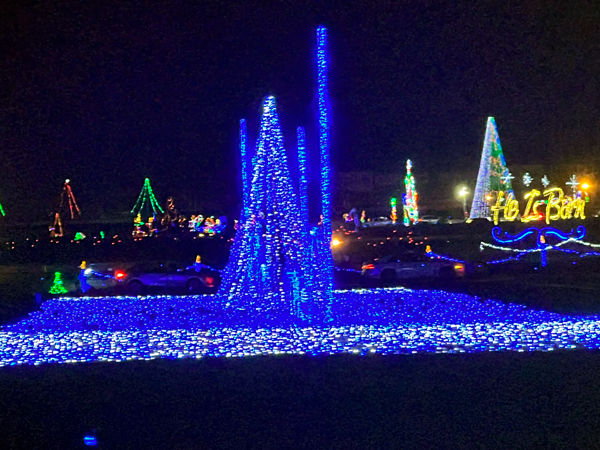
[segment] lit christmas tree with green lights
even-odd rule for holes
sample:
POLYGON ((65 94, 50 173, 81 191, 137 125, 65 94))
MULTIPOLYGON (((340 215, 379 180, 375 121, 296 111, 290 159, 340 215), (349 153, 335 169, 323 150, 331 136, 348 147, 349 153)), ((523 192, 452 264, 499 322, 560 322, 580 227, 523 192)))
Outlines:
POLYGON ((62 274, 59 272, 55 272, 53 284, 50 289, 49 292, 51 294, 64 294, 68 293, 68 291, 65 287, 62 278, 62 274))
POLYGON ((131 212, 137 219, 138 215, 141 219, 142 225, 150 218, 156 219, 156 216, 160 213, 164 213, 163 209, 160 206, 154 194, 148 178, 146 178, 141 192, 131 212))

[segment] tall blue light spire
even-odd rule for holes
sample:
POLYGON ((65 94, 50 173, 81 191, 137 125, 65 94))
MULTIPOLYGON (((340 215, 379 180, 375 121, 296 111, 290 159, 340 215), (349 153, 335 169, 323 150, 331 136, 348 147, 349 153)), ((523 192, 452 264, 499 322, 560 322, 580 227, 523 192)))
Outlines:
POLYGON ((250 206, 250 191, 248 167, 248 158, 246 149, 247 143, 247 127, 245 118, 240 120, 239 141, 239 147, 241 158, 242 182, 243 207, 241 221, 248 217, 248 213, 250 206))
POLYGON ((328 107, 329 106, 327 73, 328 69, 327 40, 327 29, 323 26, 319 26, 317 30, 317 70, 319 121, 319 138, 321 173, 321 197, 323 221, 323 241, 322 245, 323 269, 325 288, 331 291, 333 288, 333 261, 331 251, 331 236, 332 232, 331 221, 332 212, 331 209, 331 178, 330 155, 330 123, 328 107))

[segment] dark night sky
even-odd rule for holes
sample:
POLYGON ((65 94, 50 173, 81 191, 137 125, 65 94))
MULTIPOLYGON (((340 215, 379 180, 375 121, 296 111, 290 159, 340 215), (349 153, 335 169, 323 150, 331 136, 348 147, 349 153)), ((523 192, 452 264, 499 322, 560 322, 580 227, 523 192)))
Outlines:
POLYGON ((172 193, 183 207, 196 203, 203 210, 218 208, 230 213, 238 200, 237 128, 240 117, 248 118, 251 136, 256 134, 262 97, 272 92, 277 98, 288 150, 294 150, 294 130, 298 124, 313 128, 316 89, 313 57, 316 25, 322 23, 329 27, 331 60, 330 90, 333 113, 333 171, 366 169, 403 176, 404 158, 414 159, 415 173, 432 180, 441 170, 461 173, 466 180, 475 181, 487 115, 495 115, 507 161, 518 164, 564 160, 582 161, 597 154, 600 138, 599 126, 600 8, 586 2, 543 1, 499 2, 347 2, 267 2, 160 1, 135 4, 127 0, 116 2, 4 0, 0 5, 2 58, 0 64, 0 148, 1 156, 0 199, 10 215, 43 219, 52 208, 64 180, 69 177, 85 215, 129 210, 148 175, 161 202, 172 193))

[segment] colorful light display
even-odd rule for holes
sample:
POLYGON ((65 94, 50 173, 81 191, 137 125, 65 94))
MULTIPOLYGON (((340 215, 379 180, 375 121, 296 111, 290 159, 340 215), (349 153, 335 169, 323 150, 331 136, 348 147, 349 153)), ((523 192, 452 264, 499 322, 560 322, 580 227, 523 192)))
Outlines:
POLYGON ((68 291, 65 287, 62 279, 62 275, 61 272, 55 272, 54 277, 53 283, 49 291, 50 294, 54 294, 55 295, 60 294, 64 294, 68 293, 68 291))
POLYGON ((196 215, 192 215, 188 223, 188 227, 190 231, 200 232, 201 230, 201 225, 204 221, 204 217, 200 214, 196 215))
POLYGON ((74 219, 76 215, 80 217, 81 213, 76 201, 74 195, 70 186, 70 180, 66 178, 61 195, 61 200, 59 208, 59 212, 63 213, 68 210, 70 214, 70 218, 74 219))
MULTIPOLYGON (((553 188, 544 190, 543 195, 548 198, 545 200, 536 200, 541 193, 538 190, 534 189, 525 195, 525 199, 528 201, 524 212, 521 217, 521 222, 527 222, 539 220, 544 217, 548 225, 551 221, 564 220, 572 218, 585 219, 585 200, 577 197, 573 198, 566 196, 561 188, 553 188), (542 215, 537 209, 545 204, 545 214, 542 215)), ((498 224, 500 211, 504 212, 504 220, 508 221, 512 221, 516 220, 519 214, 519 202, 514 198, 511 192, 505 199, 503 191, 500 191, 497 197, 496 204, 491 208, 493 217, 494 224, 498 224)))
MULTIPOLYGON (((219 294, 212 296, 107 297, 49 300, 24 320, 0 328, 0 366, 26 364, 116 361, 162 358, 234 357, 281 354, 392 353, 407 354, 422 352, 452 353, 490 351, 549 351, 567 348, 600 348, 600 319, 595 317, 566 316, 464 295, 437 291, 417 291, 401 288, 364 290, 331 291, 330 211, 329 122, 327 115, 326 30, 320 26, 318 33, 319 133, 323 219, 323 229, 315 228, 306 234, 302 201, 293 189, 274 97, 265 98, 259 134, 248 178, 243 175, 244 209, 219 294)), ((305 145, 303 133, 298 133, 301 184, 305 155, 300 156, 305 145)), ((154 197, 148 183, 147 195, 141 194, 152 207, 154 197)), ((544 235, 554 238, 557 231, 548 229, 544 235)), ((498 235, 505 242, 518 236, 498 235)), ((245 130, 240 122, 240 142, 245 130)))
POLYGON ((391 217, 393 224, 396 224, 397 220, 397 198, 393 197, 390 201, 391 211, 391 217))
POLYGON ((60 213, 56 212, 54 216, 54 219, 53 224, 49 227, 50 235, 51 238, 60 237, 62 237, 64 233, 61 217, 60 218, 60 213))
POLYGON ((470 216, 473 219, 482 218, 486 218, 490 216, 490 210, 489 199, 498 196, 498 192, 503 191, 507 195, 514 195, 511 182, 512 176, 508 170, 502 149, 495 121, 493 117, 489 117, 487 123, 483 149, 476 186, 473 198, 470 216))
POLYGON ((177 227, 180 219, 179 212, 175 204, 174 196, 169 196, 167 199, 165 211, 160 221, 160 223, 164 231, 172 227, 177 227))
POLYGON ((417 222, 418 222, 418 194, 415 185, 415 180, 412 174, 412 164, 411 160, 407 160, 406 167, 407 172, 404 181, 406 193, 403 197, 403 203, 404 217, 403 221, 404 225, 408 226, 417 222))
POLYGON ((130 212, 135 216, 139 216, 143 219, 151 217, 155 218, 159 212, 164 213, 163 209, 160 206, 154 194, 148 178, 145 178, 143 187, 134 206, 130 212))
POLYGON ((89 268, 87 268, 87 264, 86 261, 82 261, 82 262, 79 268, 80 268, 80 272, 78 276, 78 279, 80 283, 80 289, 82 294, 84 294, 91 289, 91 285, 89 284, 87 280, 87 276, 88 274, 94 272, 89 268))

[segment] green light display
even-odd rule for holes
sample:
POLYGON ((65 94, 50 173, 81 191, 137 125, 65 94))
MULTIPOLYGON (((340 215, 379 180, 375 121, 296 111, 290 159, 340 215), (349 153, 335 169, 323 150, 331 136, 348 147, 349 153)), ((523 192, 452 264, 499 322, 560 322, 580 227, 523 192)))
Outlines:
POLYGON ((55 272, 53 284, 50 289, 49 292, 51 294, 64 294, 68 293, 67 289, 66 289, 62 280, 62 276, 61 272, 55 272))

